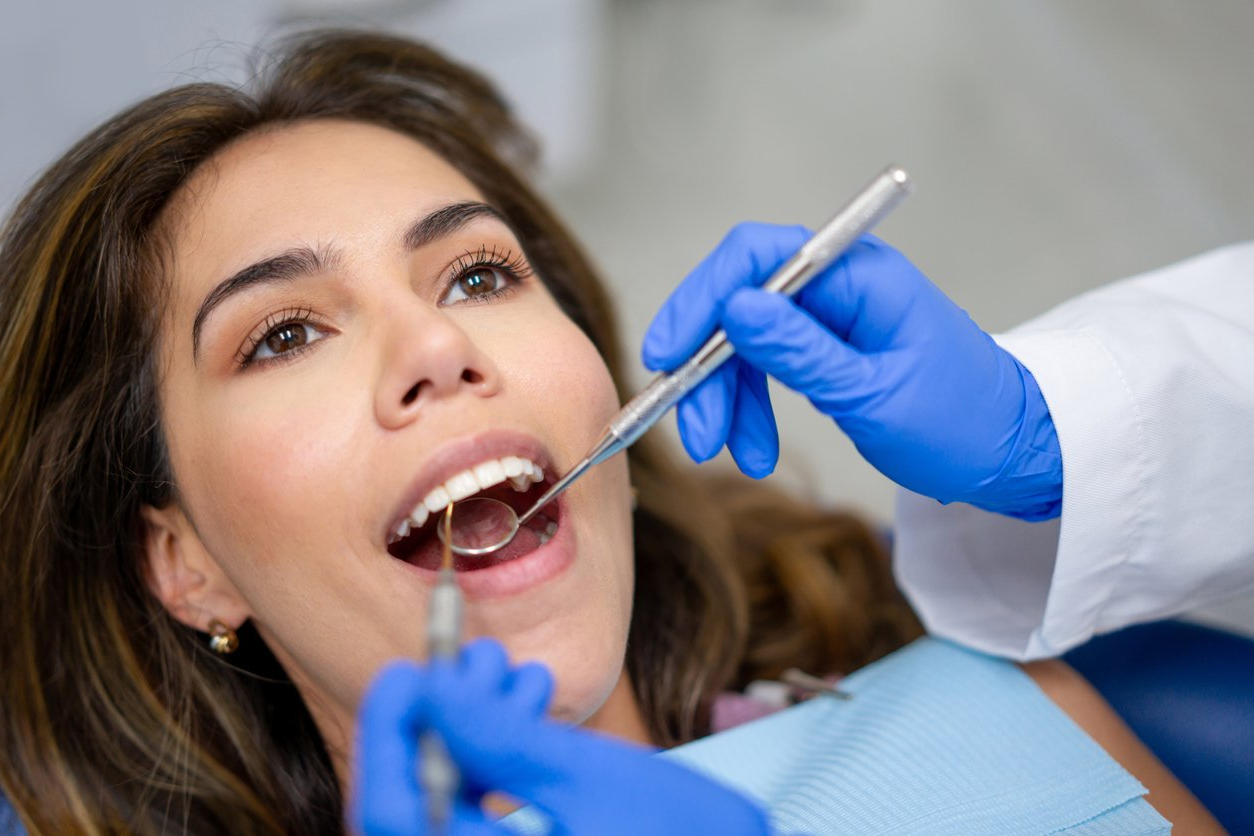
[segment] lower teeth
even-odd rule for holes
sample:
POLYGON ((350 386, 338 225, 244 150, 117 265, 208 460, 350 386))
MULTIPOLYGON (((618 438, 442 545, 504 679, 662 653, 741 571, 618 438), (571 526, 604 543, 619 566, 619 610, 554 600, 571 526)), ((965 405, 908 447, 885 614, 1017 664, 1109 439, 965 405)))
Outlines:
POLYGON ((542 546, 548 542, 556 532, 558 526, 554 520, 549 520, 543 529, 537 533, 539 544, 542 546))

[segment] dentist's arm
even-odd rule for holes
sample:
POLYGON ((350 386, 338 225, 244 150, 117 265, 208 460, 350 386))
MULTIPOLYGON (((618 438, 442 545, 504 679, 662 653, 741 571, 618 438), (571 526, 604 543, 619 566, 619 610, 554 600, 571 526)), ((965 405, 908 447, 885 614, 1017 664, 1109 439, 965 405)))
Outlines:
POLYGON ((869 238, 791 302, 751 290, 806 236, 804 230, 748 225, 739 227, 697 268, 660 311, 645 340, 644 358, 652 368, 669 368, 712 327, 723 325, 741 358, 680 406, 680 432, 692 456, 703 461, 726 443, 743 470, 757 476, 771 471, 778 445, 763 378, 765 371, 806 395, 844 429, 871 463, 910 491, 899 503, 895 566, 899 581, 930 630, 984 650, 1021 659, 1056 655, 1094 635, 1254 591, 1254 529, 1247 520, 1254 489, 1254 269, 1254 244, 1233 247, 1087 294, 994 341, 893 250, 869 238))
POLYGON ((748 836, 768 833, 764 814, 746 798, 677 764, 653 757, 644 750, 547 720, 544 716, 552 685, 548 671, 536 664, 511 668, 499 643, 483 639, 466 646, 456 661, 439 660, 428 666, 399 662, 384 670, 372 685, 361 707, 352 822, 361 832, 372 835, 426 833, 425 795, 416 777, 420 736, 430 728, 438 732, 463 774, 464 788, 455 802, 449 834, 490 834, 514 832, 493 822, 478 807, 485 791, 498 790, 535 805, 551 818, 554 834, 684 834, 704 832, 748 836))
POLYGON ((1254 491, 1254 243, 1219 250, 1088 292, 996 339, 1035 375, 1053 413, 1065 462, 1066 483, 1061 521, 1032 526, 960 505, 944 506, 908 492, 899 497, 895 562, 898 578, 931 630, 985 650, 1022 659, 1058 655, 1098 634, 1254 593, 1254 526, 1249 523, 1254 491))

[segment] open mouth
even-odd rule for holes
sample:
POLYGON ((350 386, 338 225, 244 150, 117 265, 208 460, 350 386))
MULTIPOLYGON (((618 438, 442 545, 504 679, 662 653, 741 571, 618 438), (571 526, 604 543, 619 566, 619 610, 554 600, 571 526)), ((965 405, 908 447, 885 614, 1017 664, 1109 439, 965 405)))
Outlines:
MULTIPOLYGON (((530 460, 509 456, 487 461, 451 477, 430 492, 394 530, 387 551, 394 557, 421 568, 437 571, 443 559, 443 544, 435 533, 448 501, 482 497, 498 500, 509 506, 521 517, 555 480, 551 475, 530 460)), ((553 501, 523 525, 507 545, 488 555, 474 556, 454 555, 454 569, 459 572, 469 572, 488 568, 526 556, 547 543, 560 524, 560 501, 553 501)))

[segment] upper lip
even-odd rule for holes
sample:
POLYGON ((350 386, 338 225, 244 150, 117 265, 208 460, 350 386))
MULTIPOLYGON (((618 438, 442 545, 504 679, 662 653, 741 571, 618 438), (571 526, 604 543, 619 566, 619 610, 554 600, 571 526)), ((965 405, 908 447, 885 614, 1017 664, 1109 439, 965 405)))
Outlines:
POLYGON ((382 542, 386 543, 391 534, 429 492, 452 476, 487 460, 513 455, 531 460, 547 474, 551 472, 551 457, 546 447, 535 437, 524 432, 505 430, 493 430, 449 441, 428 455, 416 475, 407 486, 382 535, 382 542))

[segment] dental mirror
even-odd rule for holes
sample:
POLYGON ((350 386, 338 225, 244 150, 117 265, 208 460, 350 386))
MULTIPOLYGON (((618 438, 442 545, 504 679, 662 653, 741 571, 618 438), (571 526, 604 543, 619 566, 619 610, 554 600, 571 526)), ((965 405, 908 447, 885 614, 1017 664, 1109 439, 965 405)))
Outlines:
POLYGON ((453 553, 465 556, 480 556, 490 554, 502 548, 512 540, 519 530, 520 522, 514 510, 505 503, 486 497, 475 497, 454 502, 451 525, 437 527, 437 534, 453 553))
MULTIPOLYGON (((583 475, 599 460, 588 456, 542 494, 522 516, 501 501, 481 496, 458 500, 453 505, 453 543, 448 544, 453 553, 474 558, 505 548, 524 524, 583 475)), ((436 528, 435 532, 444 541, 444 528, 436 528)))
MULTIPOLYGON (((472 557, 490 554, 508 545, 523 525, 585 473, 595 461, 590 455, 554 484, 520 517, 508 504, 486 497, 473 497, 455 502, 452 518, 452 542, 447 544, 455 554, 472 557)), ((436 532, 444 542, 445 532, 441 526, 436 532)))

